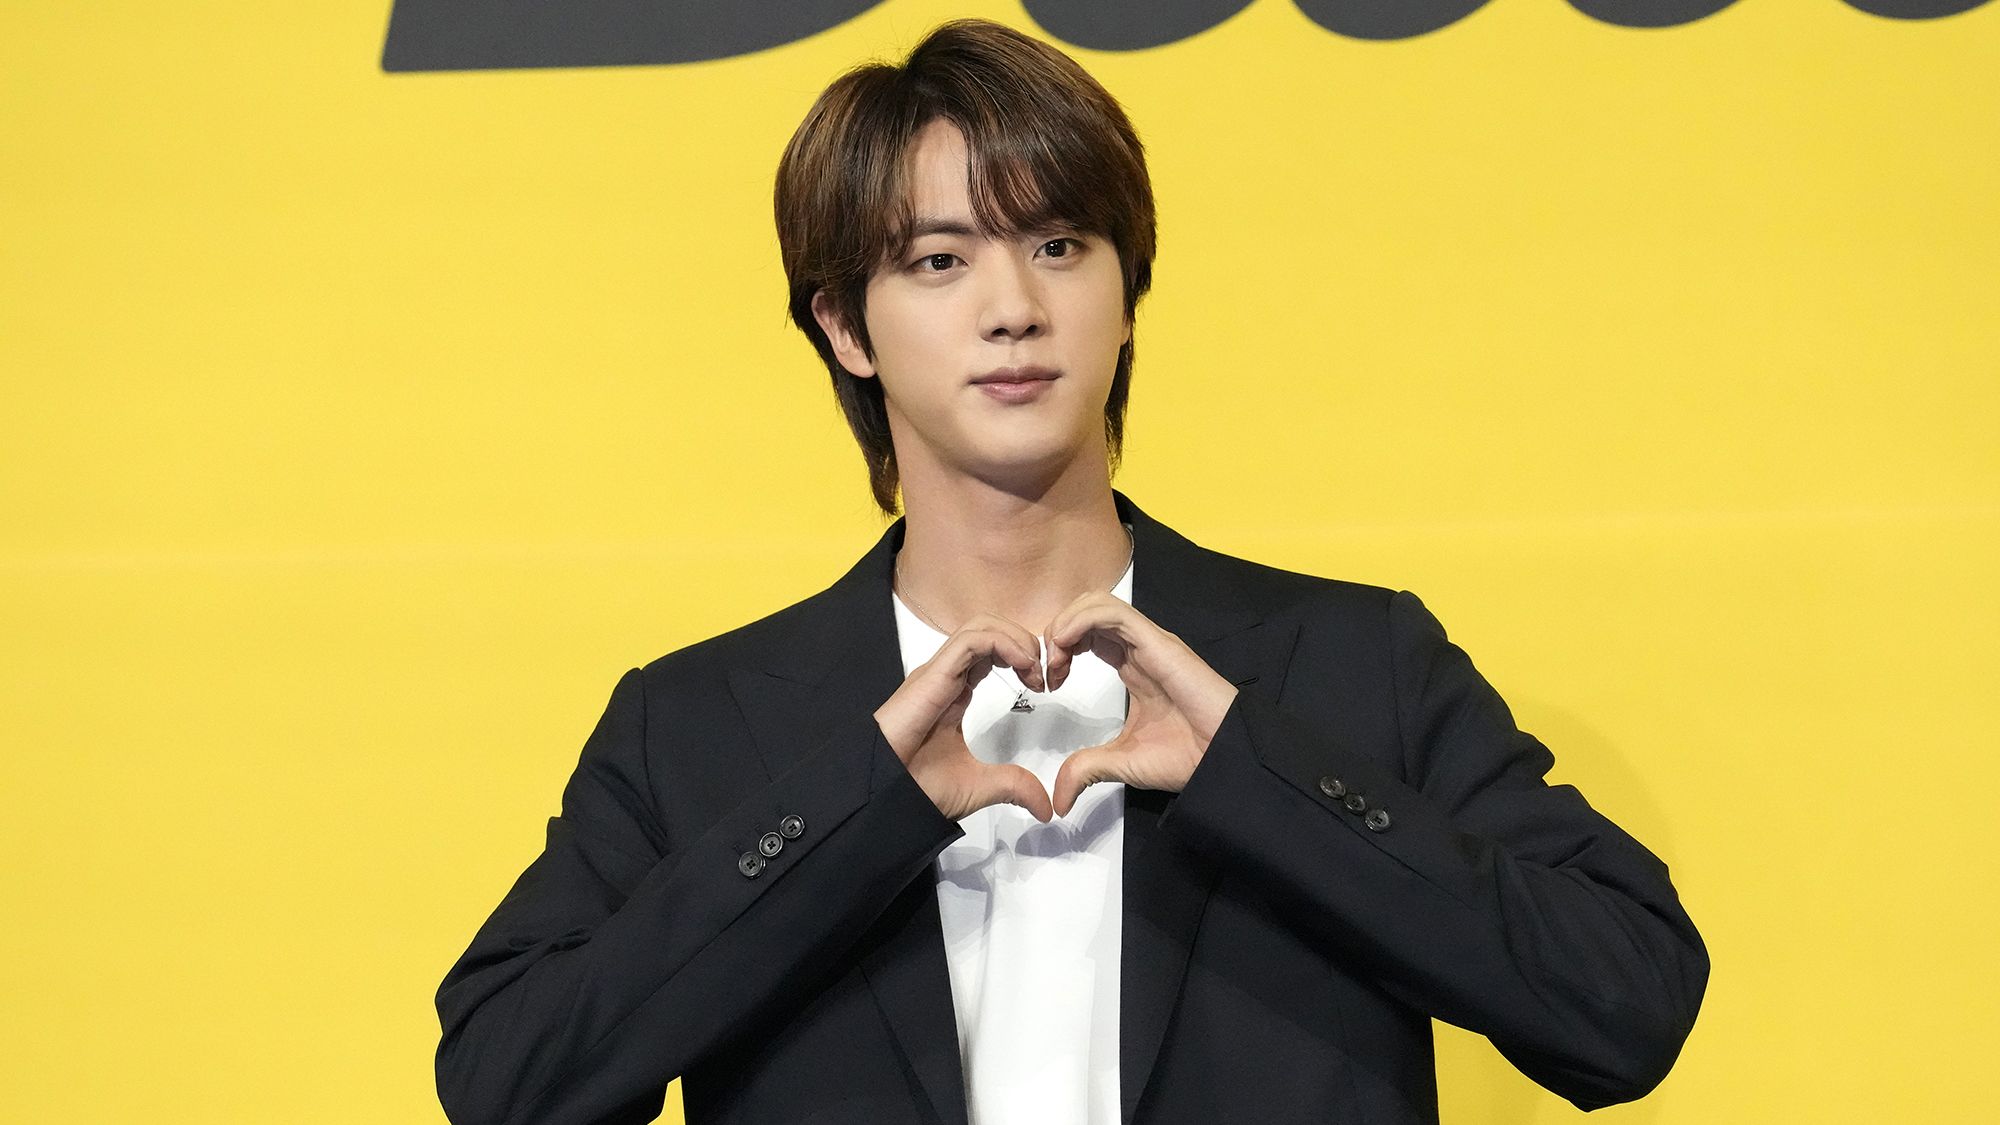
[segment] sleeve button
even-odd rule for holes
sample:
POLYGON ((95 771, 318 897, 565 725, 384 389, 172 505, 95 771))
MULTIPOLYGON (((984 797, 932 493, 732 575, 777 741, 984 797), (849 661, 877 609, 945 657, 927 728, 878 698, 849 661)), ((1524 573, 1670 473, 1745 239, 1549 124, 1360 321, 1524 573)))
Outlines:
POLYGON ((766 832, 759 838, 758 849, 762 857, 768 859, 776 856, 782 851, 784 844, 783 838, 776 832, 766 832))
POLYGON ((754 852, 746 852, 739 859, 737 865, 739 871, 745 878, 754 878, 761 874, 766 864, 765 858, 754 852))
POLYGON ((1340 779, 1330 776, 1322 776, 1318 782, 1318 788, 1328 798, 1337 800, 1345 795, 1347 791, 1345 785, 1340 779))
POLYGON ((1377 808, 1367 813, 1363 823, 1368 829, 1379 832, 1386 830, 1390 826, 1391 820, 1389 814, 1385 809, 1377 808))
POLYGON ((1358 793, 1350 793, 1343 802, 1345 808, 1351 812, 1358 814, 1365 812, 1368 806, 1363 796, 1358 793))
POLYGON ((804 831, 805 823, 799 815, 787 815, 781 821, 779 827, 780 834, 786 839, 797 839, 804 831))

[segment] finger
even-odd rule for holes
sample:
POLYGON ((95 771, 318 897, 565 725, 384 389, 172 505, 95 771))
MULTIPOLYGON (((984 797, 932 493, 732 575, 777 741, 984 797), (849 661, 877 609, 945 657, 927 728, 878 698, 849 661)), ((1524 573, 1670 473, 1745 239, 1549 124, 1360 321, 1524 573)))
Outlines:
POLYGON ((1038 778, 1028 770, 1018 765, 991 766, 985 772, 990 786, 987 804, 1008 803, 1025 809, 1039 821, 1045 823, 1052 819, 1053 813, 1049 795, 1038 778))
POLYGON ((1038 692, 1047 690, 1043 664, 1043 646, 1040 638, 1017 622, 998 614, 982 613, 968 623, 999 631, 1014 641, 1018 646, 1020 655, 1026 658, 1024 663, 1018 659, 1011 659, 1003 665, 1013 669, 1020 678, 1023 685, 1038 692))
POLYGON ((1051 643, 1058 634, 1066 632, 1072 620, 1077 614, 1096 602, 1100 597, 1124 603, 1108 592, 1093 590, 1080 595, 1051 618, 1044 627, 1043 638, 1051 643))
POLYGON ((1093 630, 1083 638, 1083 645, 1099 659, 1114 668, 1121 668, 1131 656, 1132 646, 1123 640, 1108 634, 1102 630, 1093 630))
POLYGON ((1073 809, 1083 790, 1098 781, 1115 780, 1113 768, 1117 754, 1107 744, 1076 751, 1067 757, 1059 767, 1053 790, 1053 808, 1056 815, 1067 817, 1073 809))
POLYGON ((960 723, 973 698, 974 688, 972 684, 962 683, 958 694, 940 713, 934 725, 943 724, 955 727, 960 723))
POLYGON ((986 635, 995 639, 993 666, 1011 668, 1019 677, 1023 685, 1038 692, 1046 690, 1042 666, 1042 645, 1038 638, 1018 623, 997 614, 981 613, 966 624, 968 628, 978 628, 986 635))
MULTIPOLYGON (((1047 638, 1048 658, 1048 677, 1052 690, 1066 680, 1074 654, 1109 639, 1121 646, 1113 652, 1130 652, 1142 640, 1146 630, 1160 631, 1127 603, 1109 594, 1091 594, 1073 604, 1052 620, 1047 638)), ((1098 653, 1101 659, 1113 662, 1105 653, 1098 653)))
POLYGON ((990 666, 1007 668, 1015 672, 1022 686, 1036 692, 1042 692, 1047 690, 1039 648, 1038 645, 1025 651, 1033 654, 1024 660, 1009 657, 996 653, 991 657, 990 666))
POLYGON ((1021 677, 1024 684, 1041 691, 1040 646, 1031 635, 1017 625, 1010 630, 991 625, 968 623, 950 637, 932 660, 944 674, 957 678, 969 686, 979 684, 993 667, 1011 668, 1021 677))

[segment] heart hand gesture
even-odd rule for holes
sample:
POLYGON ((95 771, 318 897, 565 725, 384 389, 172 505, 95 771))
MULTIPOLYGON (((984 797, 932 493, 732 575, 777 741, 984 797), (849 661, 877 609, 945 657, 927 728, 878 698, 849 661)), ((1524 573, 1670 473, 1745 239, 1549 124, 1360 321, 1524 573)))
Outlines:
POLYGON ((1048 793, 1035 775, 1019 765, 984 763, 971 754, 961 723, 976 686, 995 667, 1012 667, 1030 690, 1044 690, 1038 641, 1025 627, 990 612, 973 617, 949 637, 930 660, 916 668, 874 714, 886 740, 942 814, 956 821, 979 809, 1002 802, 1018 805, 1045 823, 1053 816, 1048 793))
POLYGON ((1062 763, 1055 781, 1052 804, 1057 815, 1068 815, 1083 789, 1098 781, 1115 781, 1145 789, 1179 793, 1193 773, 1239 690, 1214 670, 1180 638, 1158 626, 1126 602, 1107 592, 1092 592, 1077 599, 1052 619, 1047 628, 1047 674, 1050 691, 1062 685, 1075 652, 1090 651, 1116 670, 1129 693, 1125 725, 1111 741, 1074 752, 1062 763))

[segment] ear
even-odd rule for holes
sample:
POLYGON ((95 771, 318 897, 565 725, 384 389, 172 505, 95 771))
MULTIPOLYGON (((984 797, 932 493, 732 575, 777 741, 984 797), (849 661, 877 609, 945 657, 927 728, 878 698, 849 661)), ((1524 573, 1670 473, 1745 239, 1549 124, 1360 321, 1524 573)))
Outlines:
POLYGON ((813 316, 827 337, 840 364, 852 375, 863 378, 875 377, 876 373, 874 363, 844 322, 835 312, 826 290, 815 291, 811 304, 813 316))

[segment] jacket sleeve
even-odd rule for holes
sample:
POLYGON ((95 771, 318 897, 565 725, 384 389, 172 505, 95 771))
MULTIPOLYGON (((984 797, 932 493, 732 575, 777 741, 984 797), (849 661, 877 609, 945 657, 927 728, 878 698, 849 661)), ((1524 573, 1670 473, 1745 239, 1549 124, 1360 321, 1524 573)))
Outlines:
POLYGON ((635 668, 620 680, 563 793, 560 816, 550 818, 544 851, 523 872, 444 979, 435 999, 443 1034, 436 1055, 437 1091, 448 1118, 459 1125, 502 1125, 650 1121, 661 1110, 666 1084, 738 1032, 770 1005, 829 971, 900 891, 962 830, 933 806, 885 741, 871 714, 843 722, 825 742, 702 833, 667 851, 648 782, 646 674, 635 668), (777 853, 755 864, 767 833, 779 833, 777 853))
MULTIPOLYGON (((1573 787, 1543 782, 1554 758, 1538 740, 1517 729, 1507 706, 1413 593, 1389 596, 1386 623, 1401 762, 1345 744, 1324 726, 1248 691, 1240 691, 1196 771, 1161 825, 1271 895, 1292 918, 1403 1002, 1486 1037, 1526 1075, 1584 1110, 1630 1100, 1649 1092, 1668 1073, 1692 1027, 1709 972, 1708 955, 1660 860, 1590 806, 1573 787)), ((1286 695, 1316 690, 1296 677, 1312 670, 1295 663, 1286 695)))

